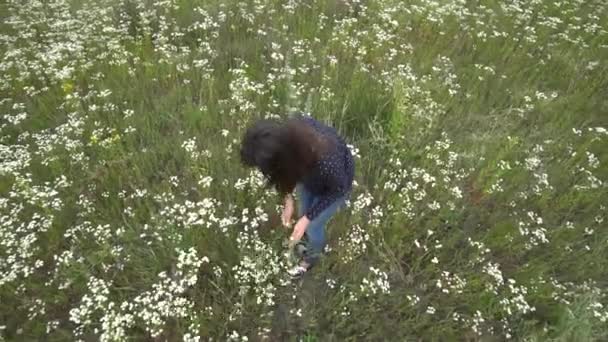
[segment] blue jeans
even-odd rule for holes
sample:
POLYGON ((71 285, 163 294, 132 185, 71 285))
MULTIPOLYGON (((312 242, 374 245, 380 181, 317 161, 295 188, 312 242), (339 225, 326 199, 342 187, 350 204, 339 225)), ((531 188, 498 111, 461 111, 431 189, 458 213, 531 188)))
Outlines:
MULTIPOLYGON (((345 204, 346 196, 343 196, 333 203, 310 222, 306 230, 305 235, 308 241, 307 251, 304 260, 313 266, 318 260, 326 245, 325 230, 326 224, 337 211, 345 204)), ((299 217, 305 215, 308 209, 315 204, 318 199, 302 185, 298 184, 296 189, 299 202, 298 205, 298 211, 299 217)))

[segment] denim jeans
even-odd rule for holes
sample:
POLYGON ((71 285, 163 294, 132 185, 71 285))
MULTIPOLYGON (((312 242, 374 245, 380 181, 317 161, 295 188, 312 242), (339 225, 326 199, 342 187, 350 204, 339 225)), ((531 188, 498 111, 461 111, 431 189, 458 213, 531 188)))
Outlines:
MULTIPOLYGON (((308 242, 307 251, 303 259, 309 264, 314 265, 318 260, 326 245, 325 230, 326 224, 337 211, 345 204, 346 196, 343 196, 333 203, 310 222, 306 230, 305 235, 308 242)), ((315 204, 318 199, 302 185, 298 184, 296 189, 299 202, 298 205, 298 211, 299 217, 305 215, 308 209, 315 204)))

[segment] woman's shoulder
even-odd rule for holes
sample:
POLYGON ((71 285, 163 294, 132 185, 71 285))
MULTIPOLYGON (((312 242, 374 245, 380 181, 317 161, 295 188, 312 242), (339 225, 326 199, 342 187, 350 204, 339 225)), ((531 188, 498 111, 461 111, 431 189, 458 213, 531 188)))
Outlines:
POLYGON ((311 114, 303 114, 303 113, 296 117, 312 127, 319 132, 324 134, 335 135, 335 136, 339 135, 336 129, 329 125, 315 118, 311 114))
POLYGON ((324 125, 321 122, 317 120, 309 114, 304 113, 300 112, 292 116, 293 121, 294 120, 299 121, 306 123, 315 127, 320 127, 324 125))
POLYGON ((336 153, 335 148, 339 148, 341 144, 342 145, 346 146, 344 141, 337 130, 333 127, 329 125, 324 123, 320 120, 316 119, 310 114, 299 113, 292 118, 299 120, 304 123, 312 127, 313 129, 324 137, 329 139, 334 148, 332 152, 336 153))

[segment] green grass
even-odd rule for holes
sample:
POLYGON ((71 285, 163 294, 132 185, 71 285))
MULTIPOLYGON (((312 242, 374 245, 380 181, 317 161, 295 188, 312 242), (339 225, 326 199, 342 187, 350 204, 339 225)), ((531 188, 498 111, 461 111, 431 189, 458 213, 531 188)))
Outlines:
POLYGON ((608 132, 608 9, 604 1, 468 2, 432 1, 293 1, 241 1, 101 2, 77 1, 0 5, 0 59, 0 340, 181 340, 199 336, 201 340, 362 340, 599 341, 607 339, 608 219, 608 132), (286 284, 282 241, 289 233, 278 226, 278 199, 238 162, 238 144, 245 127, 257 118, 288 115, 302 110, 337 128, 358 151, 356 181, 349 208, 339 213, 328 227, 330 253, 303 281, 286 284))

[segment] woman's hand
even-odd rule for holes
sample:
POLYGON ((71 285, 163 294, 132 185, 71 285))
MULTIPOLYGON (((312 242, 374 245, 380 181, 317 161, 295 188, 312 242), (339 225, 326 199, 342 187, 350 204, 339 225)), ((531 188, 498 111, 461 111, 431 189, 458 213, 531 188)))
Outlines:
POLYGON ((291 222, 291 219, 293 215, 294 209, 294 201, 292 196, 288 194, 285 198, 285 202, 282 214, 282 222, 285 227, 288 227, 291 222))
POLYGON ((292 234, 290 238, 290 242, 293 243, 297 242, 297 241, 301 240, 310 222, 310 221, 304 214, 298 221, 295 226, 292 234))

